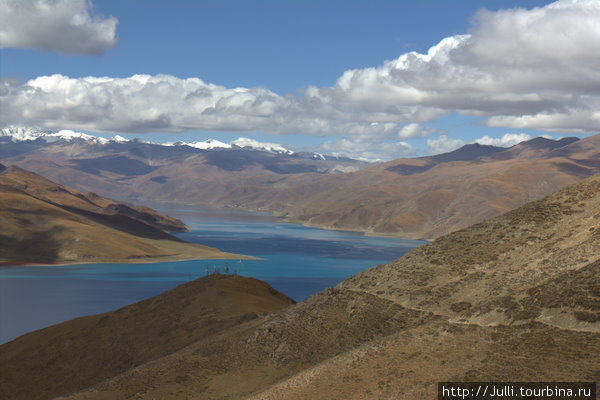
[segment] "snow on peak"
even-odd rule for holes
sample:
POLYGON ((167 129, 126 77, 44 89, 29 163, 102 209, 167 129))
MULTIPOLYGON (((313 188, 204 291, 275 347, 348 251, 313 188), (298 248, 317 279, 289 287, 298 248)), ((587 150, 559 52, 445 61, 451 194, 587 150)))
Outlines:
POLYGON ((22 127, 11 126, 3 128, 0 132, 0 136, 5 137, 10 137, 14 141, 20 141, 35 140, 40 136, 41 132, 38 128, 22 127))
POLYGON ((187 144, 188 146, 200 149, 226 148, 231 148, 232 146, 230 145, 214 139, 208 139, 208 140, 200 142, 197 141, 193 142, 187 144))
MULTIPOLYGON (((39 128, 19 127, 11 126, 0 129, 0 137, 10 137, 12 141, 18 142, 23 141, 32 141, 40 139, 50 143, 60 140, 69 141, 80 140, 103 145, 110 143, 125 143, 131 141, 119 135, 116 135, 109 139, 71 130, 47 131, 43 131, 39 128)), ((226 149, 239 148, 256 150, 279 154, 289 155, 293 155, 294 151, 288 149, 277 143, 261 142, 248 138, 241 137, 229 143, 225 143, 214 139, 209 139, 202 141, 185 142, 181 141, 162 143, 161 146, 187 146, 203 150, 218 149, 226 149)), ((319 153, 314 153, 312 158, 317 159, 325 160, 325 157, 319 153)), ((151 144, 157 143, 145 142, 151 144)))
POLYGON ((292 155, 294 152, 285 148, 278 144, 274 143, 261 142, 247 138, 239 138, 229 143, 225 143, 214 139, 210 139, 203 141, 186 142, 180 141, 163 143, 164 146, 187 146, 199 149, 205 150, 221 148, 225 149, 238 148, 257 150, 270 152, 274 153, 292 155))
POLYGON ((9 126, 1 129, 0 132, 0 136, 6 137, 10 137, 12 141, 16 142, 27 141, 33 141, 41 139, 47 142, 54 142, 60 140, 68 141, 77 140, 82 140, 99 144, 106 144, 110 142, 117 142, 119 143, 128 142, 129 140, 117 135, 110 139, 108 139, 70 130, 49 131, 44 131, 38 128, 9 126))
POLYGON ((231 142, 231 146, 232 145, 242 148, 250 148, 256 150, 268 151, 268 152, 284 154, 290 155, 294 154, 294 152, 281 146, 281 145, 275 143, 261 142, 251 139, 241 137, 231 142))
POLYGON ((115 142, 120 143, 129 142, 129 140, 119 135, 114 135, 110 140, 111 142, 115 142))
POLYGON ((217 148, 231 148, 231 145, 214 139, 207 139, 209 140, 202 141, 186 142, 180 141, 163 143, 162 146, 187 146, 199 149, 205 150, 217 148))
POLYGON ((58 140, 62 139, 68 141, 76 139, 82 139, 88 141, 94 141, 98 138, 81 132, 77 132, 70 130, 61 130, 55 133, 42 133, 41 137, 46 137, 55 138, 58 140))

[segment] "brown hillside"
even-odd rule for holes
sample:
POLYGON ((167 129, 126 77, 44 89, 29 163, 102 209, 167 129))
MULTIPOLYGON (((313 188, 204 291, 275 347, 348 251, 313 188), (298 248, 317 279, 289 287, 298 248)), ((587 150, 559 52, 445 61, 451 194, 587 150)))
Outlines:
POLYGON ((194 343, 170 355, 139 366, 92 388, 73 395, 68 399, 115 399, 138 398, 184 399, 188 398, 273 399, 341 398, 346 399, 398 398, 435 399, 438 381, 600 381, 600 264, 600 175, 596 175, 552 195, 490 220, 443 237, 429 244, 413 250, 397 261, 370 269, 285 310, 194 343))
MULTIPOLYGON (((151 153, 149 145, 132 143, 122 146, 93 146, 82 143, 49 145, 37 151, 4 159, 32 169, 42 175, 84 191, 92 191, 116 198, 129 197, 138 201, 209 205, 271 212, 292 221, 323 228, 363 231, 372 234, 419 238, 434 238, 495 216, 542 197, 600 171, 600 134, 580 140, 567 138, 558 141, 536 138, 508 149, 471 144, 449 153, 426 157, 396 160, 347 173, 323 173, 336 168, 336 161, 321 162, 273 156, 274 160, 257 160, 242 152, 171 153, 176 150, 159 146, 151 153), (133 175, 129 169, 117 169, 119 163, 141 165, 133 175)), ((358 170, 350 163, 341 163, 340 169, 358 170)))
POLYGON ((522 143, 510 149, 467 161, 448 161, 433 163, 432 158, 396 160, 349 174, 333 176, 301 176, 291 177, 270 187, 263 187, 264 193, 233 196, 229 205, 273 212, 290 220, 313 226, 339 229, 364 231, 375 234, 391 234, 404 237, 433 238, 455 231, 516 208, 530 201, 538 199, 577 181, 600 171, 600 134, 558 147, 552 140, 549 147, 530 146, 522 143), (407 174, 397 168, 426 164, 428 169, 407 174))
POLYGON ((159 296, 145 300, 112 312, 76 319, 24 335, 0 347, 0 397, 7 399, 47 399, 91 386, 148 361, 170 354, 194 342, 216 336, 220 333, 269 313, 275 312, 292 304, 294 301, 279 293, 263 282, 250 278, 220 275, 212 275, 179 286, 159 296))
POLYGON ((47 264, 81 262, 112 262, 153 261, 204 258, 240 258, 209 247, 186 243, 166 232, 186 230, 184 223, 145 207, 137 207, 116 203, 91 193, 83 193, 57 184, 17 167, 9 167, 0 172, 0 226, 4 227, 0 235, 0 264, 40 263, 47 264))

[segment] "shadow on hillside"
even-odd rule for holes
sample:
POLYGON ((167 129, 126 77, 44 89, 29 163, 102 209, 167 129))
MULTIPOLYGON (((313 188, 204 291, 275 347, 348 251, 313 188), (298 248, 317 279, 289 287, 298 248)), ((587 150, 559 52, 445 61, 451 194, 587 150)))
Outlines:
POLYGON ((8 236, 0 235, 0 260, 17 261, 20 263, 52 263, 58 261, 59 251, 61 246, 59 242, 55 237, 64 229, 56 227, 46 231, 30 232, 22 238, 16 238, 8 236))

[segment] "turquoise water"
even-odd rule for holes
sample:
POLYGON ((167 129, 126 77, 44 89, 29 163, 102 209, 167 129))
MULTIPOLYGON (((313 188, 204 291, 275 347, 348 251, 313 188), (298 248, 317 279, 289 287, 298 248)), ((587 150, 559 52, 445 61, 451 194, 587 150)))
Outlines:
POLYGON ((267 281, 275 288, 298 301, 337 283, 349 276, 376 265, 394 260, 423 242, 399 239, 367 237, 356 233, 315 229, 282 222, 270 216, 231 211, 166 209, 165 212, 184 220, 191 231, 177 235, 183 239, 219 248, 224 251, 255 256, 262 260, 206 260, 156 263, 150 264, 95 264, 43 267, 0 267, 0 344, 25 333, 80 316, 109 311, 158 294, 179 284, 205 275, 207 269, 221 268, 267 281))

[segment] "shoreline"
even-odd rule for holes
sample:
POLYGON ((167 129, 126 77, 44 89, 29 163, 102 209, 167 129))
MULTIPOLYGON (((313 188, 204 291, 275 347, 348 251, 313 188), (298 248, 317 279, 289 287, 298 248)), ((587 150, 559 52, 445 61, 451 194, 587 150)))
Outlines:
POLYGON ((361 229, 343 228, 343 229, 326 225, 316 224, 279 215, 275 212, 264 210, 215 204, 211 203, 177 203, 147 199, 139 199, 131 200, 127 201, 145 202, 164 213, 169 214, 169 208, 184 208, 185 211, 195 211, 195 207, 201 207, 216 210, 225 211, 242 212, 259 216, 267 216, 279 220, 279 222, 294 224, 310 228, 314 228, 333 231, 359 233, 368 237, 391 238, 409 240, 416 240, 429 243, 434 241, 436 238, 425 238, 417 234, 403 233, 395 233, 377 232, 361 229))
POLYGON ((390 233, 377 232, 371 231, 367 231, 359 229, 354 229, 348 228, 342 229, 325 225, 315 224, 308 222, 303 222, 299 220, 289 219, 283 216, 276 218, 281 218, 283 222, 286 222, 304 226, 306 227, 315 228, 333 231, 360 233, 367 237, 389 238, 420 241, 427 242, 431 242, 435 240, 434 238, 423 238, 417 235, 390 233))
POLYGON ((128 259, 105 259, 90 261, 79 261, 75 260, 71 261, 61 261, 54 263, 46 263, 24 262, 17 261, 13 262, 0 261, 0 268, 37 267, 56 267, 76 265, 99 264, 152 264, 164 262, 202 261, 207 260, 261 260, 261 258, 250 256, 222 252, 223 256, 207 257, 203 258, 195 257, 181 257, 171 256, 155 257, 128 259))

